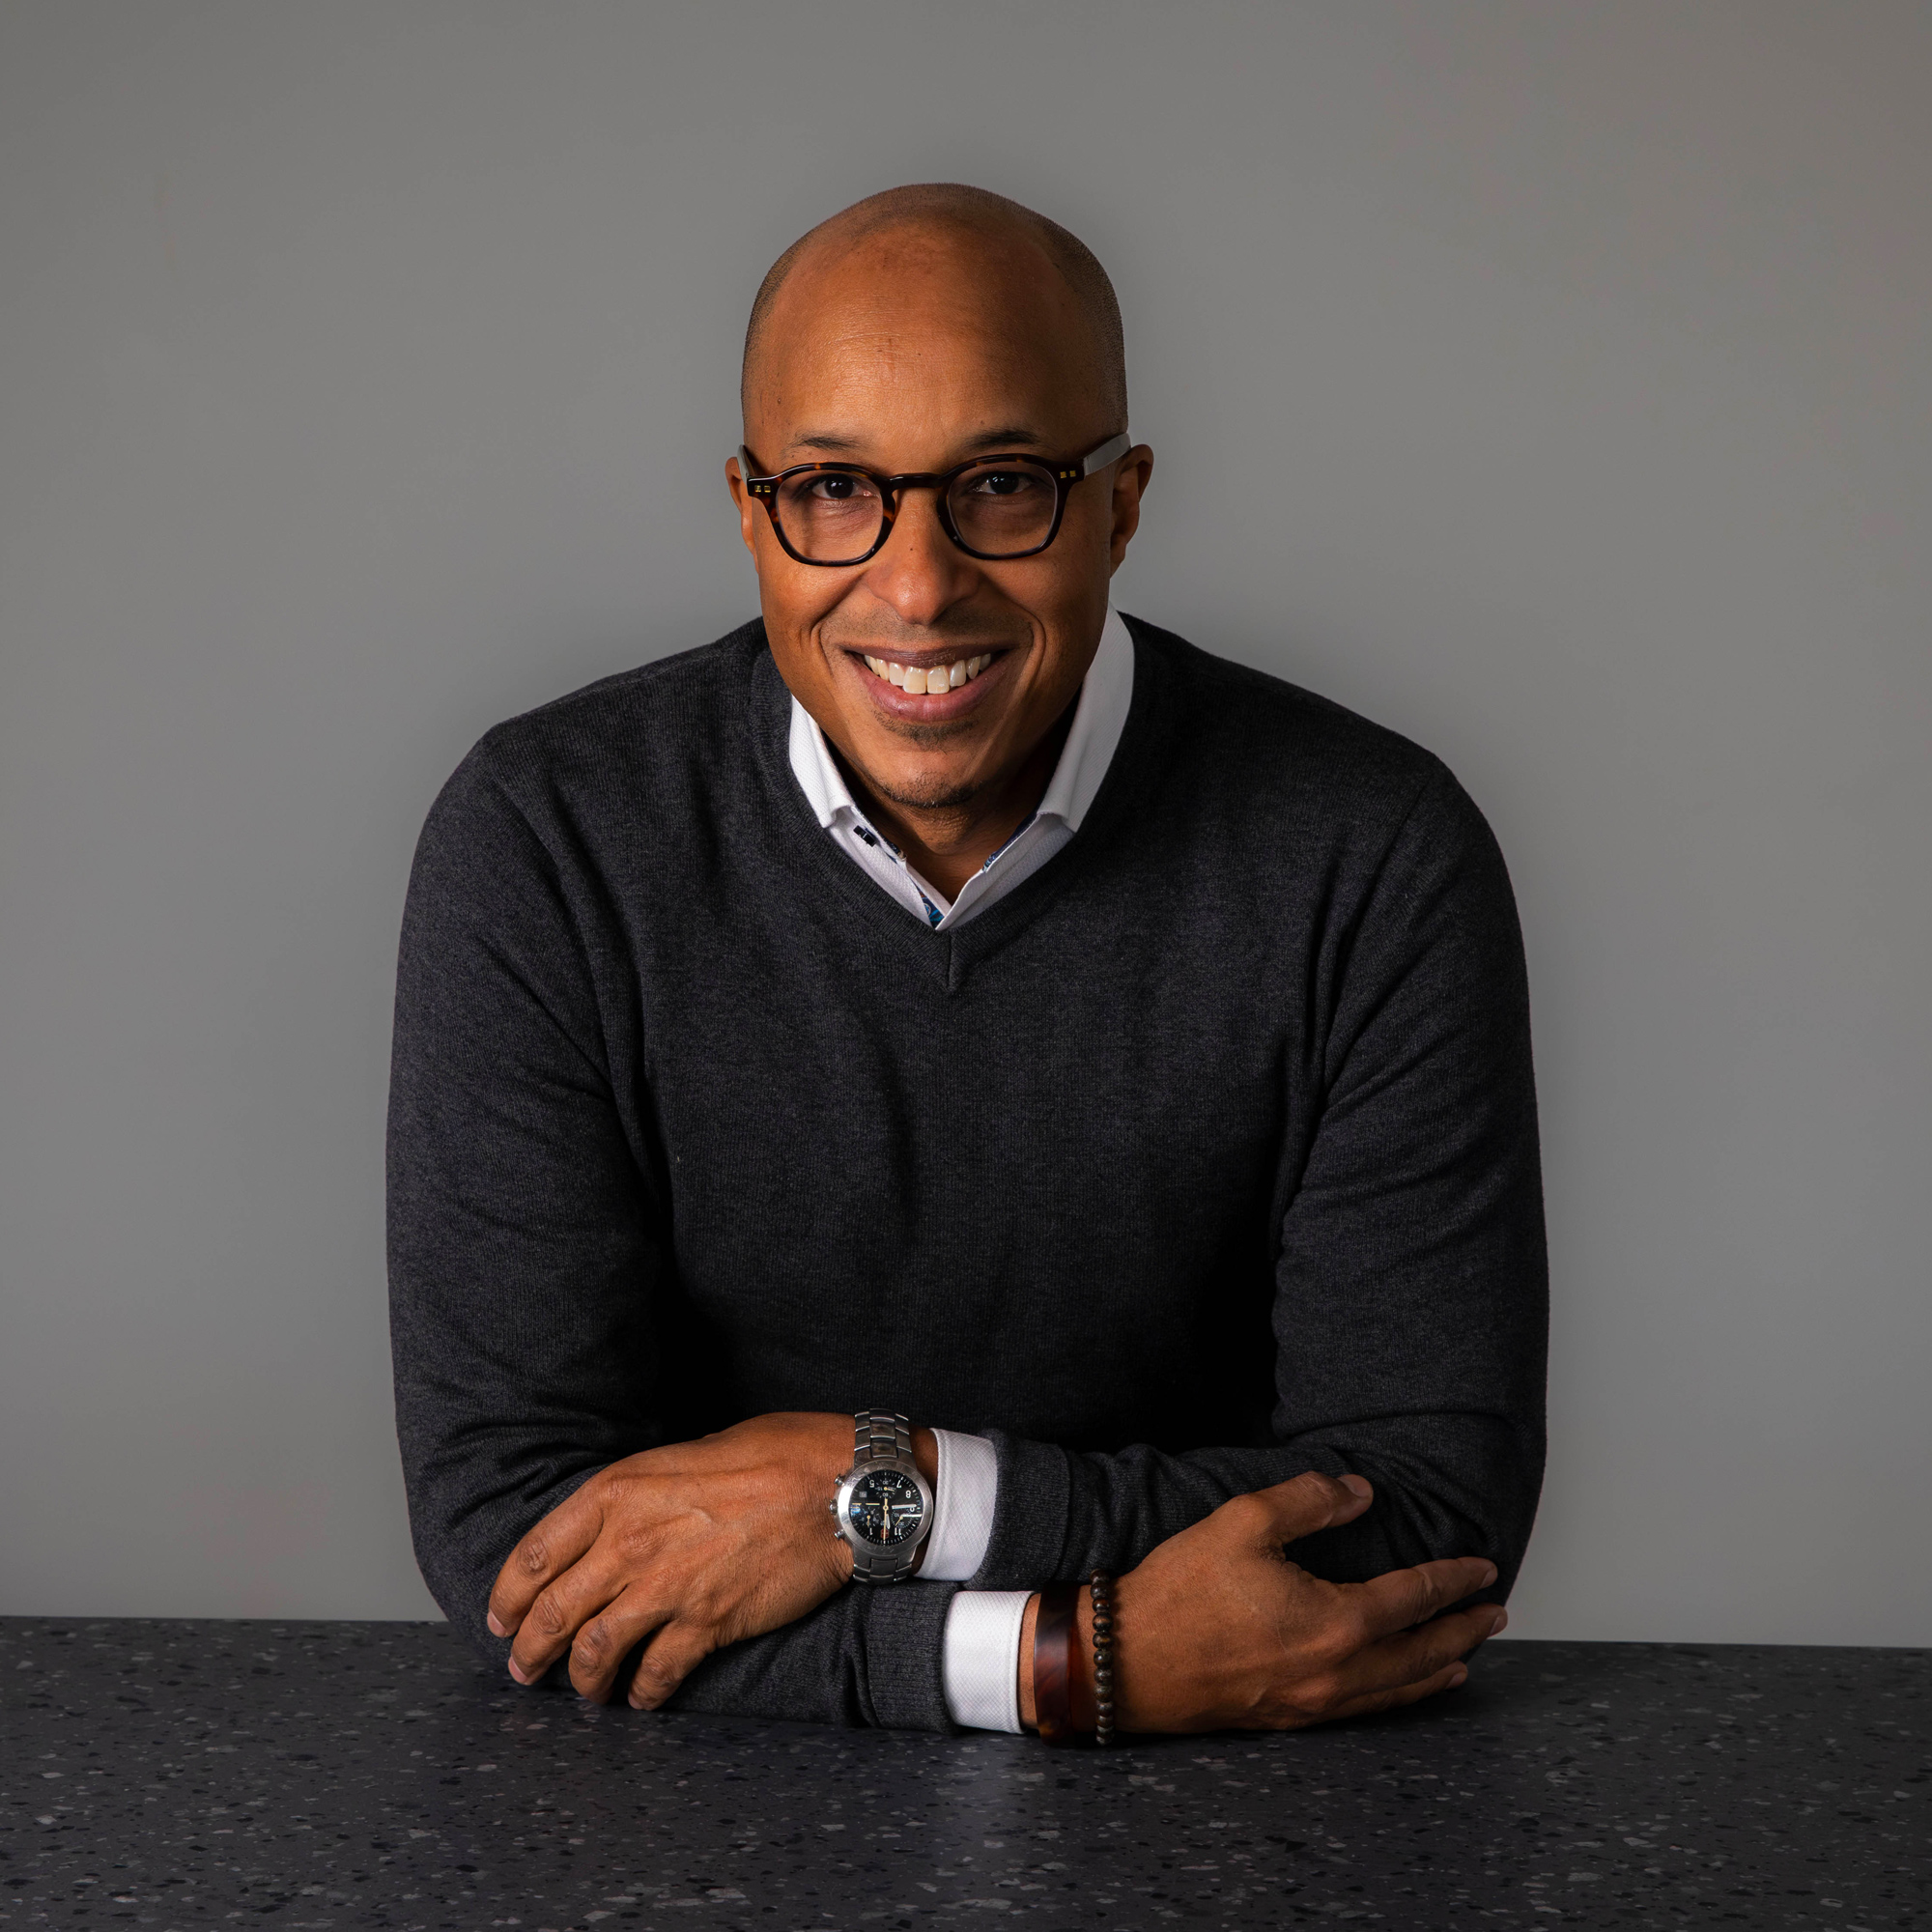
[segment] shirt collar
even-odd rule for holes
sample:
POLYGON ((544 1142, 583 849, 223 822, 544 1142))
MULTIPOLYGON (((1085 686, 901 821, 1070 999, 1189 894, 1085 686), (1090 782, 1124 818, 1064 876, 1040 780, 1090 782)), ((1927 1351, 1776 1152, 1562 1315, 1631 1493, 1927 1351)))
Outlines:
MULTIPOLYGON (((1097 650, 1083 684, 1068 736, 1036 815, 1057 817, 1076 832, 1102 782, 1119 743, 1131 703, 1134 670, 1133 643, 1122 619, 1110 603, 1097 650)), ((830 829, 843 812, 864 819, 818 724, 794 696, 791 701, 788 753, 794 776, 822 828, 830 829)))

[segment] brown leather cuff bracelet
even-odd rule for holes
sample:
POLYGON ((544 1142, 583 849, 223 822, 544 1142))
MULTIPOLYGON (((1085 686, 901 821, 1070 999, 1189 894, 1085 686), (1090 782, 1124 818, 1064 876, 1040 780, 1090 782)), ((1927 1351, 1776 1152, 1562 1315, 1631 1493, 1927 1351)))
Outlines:
POLYGON ((1038 1735, 1046 1745, 1064 1747, 1078 1743, 1072 1705, 1075 1662, 1078 1585, 1062 1582, 1042 1587, 1036 1618, 1033 1662, 1035 1710, 1038 1735))

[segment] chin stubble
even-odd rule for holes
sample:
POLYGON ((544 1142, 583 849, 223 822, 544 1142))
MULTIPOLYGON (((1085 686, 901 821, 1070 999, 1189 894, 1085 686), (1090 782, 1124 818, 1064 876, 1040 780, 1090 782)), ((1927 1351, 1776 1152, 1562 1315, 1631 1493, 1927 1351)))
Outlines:
POLYGON ((959 810, 971 804, 985 788, 983 784, 965 787, 935 785, 913 791, 892 789, 867 775, 867 783, 876 794, 891 804, 908 810, 930 811, 959 810))

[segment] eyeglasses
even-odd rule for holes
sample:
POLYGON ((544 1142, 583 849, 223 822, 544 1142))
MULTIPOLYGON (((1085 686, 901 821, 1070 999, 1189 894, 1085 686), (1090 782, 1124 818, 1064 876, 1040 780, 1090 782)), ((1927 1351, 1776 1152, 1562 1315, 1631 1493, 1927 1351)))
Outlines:
POLYGON ((761 475, 748 448, 739 448, 746 491, 765 505, 780 544, 800 563, 828 567, 856 566, 877 554, 891 534, 902 492, 917 488, 935 488, 939 520, 949 538, 965 554, 983 560, 1006 560, 1037 554, 1054 542, 1071 487, 1122 456, 1132 444, 1125 430, 1080 456, 1057 463, 1019 453, 976 457, 946 471, 888 475, 854 465, 814 462, 761 475))

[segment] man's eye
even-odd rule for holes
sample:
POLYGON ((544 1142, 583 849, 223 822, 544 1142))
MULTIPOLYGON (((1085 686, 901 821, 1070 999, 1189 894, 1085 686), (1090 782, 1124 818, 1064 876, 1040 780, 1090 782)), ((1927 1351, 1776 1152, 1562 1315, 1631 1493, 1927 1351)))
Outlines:
POLYGON ((969 495, 981 499, 1009 500, 1025 495, 1039 493, 1043 487, 1041 479, 1024 470, 1018 471, 984 471, 971 480, 969 495))
POLYGON ((812 479, 810 494, 822 501, 844 502, 871 494, 865 479, 843 474, 829 474, 812 479))

